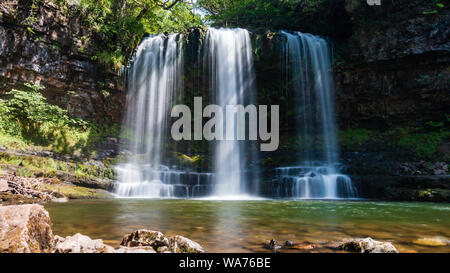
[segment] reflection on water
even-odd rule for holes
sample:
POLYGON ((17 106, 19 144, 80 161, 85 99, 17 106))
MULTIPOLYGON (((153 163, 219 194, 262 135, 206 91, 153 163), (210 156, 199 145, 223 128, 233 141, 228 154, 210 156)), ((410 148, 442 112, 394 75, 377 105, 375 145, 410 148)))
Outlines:
POLYGON ((370 236, 375 239, 392 241, 399 251, 440 252, 450 252, 448 241, 450 237, 450 205, 446 204, 350 201, 295 201, 291 200, 237 201, 179 200, 112 199, 114 200, 82 200, 65 203, 54 203, 46 205, 54 225, 54 233, 63 236, 73 235, 78 232, 94 238, 101 238, 107 243, 116 246, 120 243, 122 236, 140 228, 158 230, 169 235, 179 234, 192 239, 203 245, 211 252, 260 252, 267 251, 261 246, 265 241, 274 238, 280 242, 287 240, 298 242, 307 241, 317 243, 349 238, 370 236), (447 244, 436 246, 427 246, 416 243, 422 238, 435 238, 447 239, 447 244))

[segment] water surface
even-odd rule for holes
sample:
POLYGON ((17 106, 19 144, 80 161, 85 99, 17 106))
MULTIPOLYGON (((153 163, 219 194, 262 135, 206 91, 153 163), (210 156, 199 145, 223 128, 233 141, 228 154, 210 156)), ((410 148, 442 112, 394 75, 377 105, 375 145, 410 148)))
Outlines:
POLYGON ((450 252, 450 204, 394 202, 339 201, 303 200, 299 201, 287 200, 225 201, 201 200, 158 200, 136 199, 113 199, 109 200, 76 200, 65 203, 52 203, 46 205, 54 225, 54 233, 61 236, 73 235, 78 232, 89 236, 94 239, 100 238, 114 246, 119 246, 122 236, 140 228, 158 230, 168 235, 182 235, 198 242, 212 252, 267 252, 262 243, 273 238, 280 242, 291 240, 299 243, 307 241, 318 244, 325 242, 349 238, 370 236, 375 239, 391 241, 402 252, 450 252), (441 246, 427 246, 422 244, 429 237, 445 243, 441 246))

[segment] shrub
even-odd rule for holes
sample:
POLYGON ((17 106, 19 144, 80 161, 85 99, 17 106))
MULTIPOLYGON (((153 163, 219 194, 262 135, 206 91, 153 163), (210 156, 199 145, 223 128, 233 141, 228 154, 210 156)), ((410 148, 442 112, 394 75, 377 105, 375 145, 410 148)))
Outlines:
POLYGON ((108 134, 117 135, 119 130, 117 125, 100 127, 93 123, 81 119, 70 117, 68 111, 50 103, 40 92, 43 88, 39 86, 28 84, 27 86, 32 90, 26 91, 18 90, 14 89, 6 93, 8 99, 0 99, 0 143, 12 148, 25 149, 30 145, 44 146, 56 152, 68 154, 73 154, 76 152, 86 155, 90 153, 92 146, 99 142, 108 134))

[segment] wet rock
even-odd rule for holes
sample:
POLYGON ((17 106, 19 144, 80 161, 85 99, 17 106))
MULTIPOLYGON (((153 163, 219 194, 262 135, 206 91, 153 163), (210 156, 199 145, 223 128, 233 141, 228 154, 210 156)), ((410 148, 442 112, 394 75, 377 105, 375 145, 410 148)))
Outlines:
POLYGON ((271 250, 273 251, 271 252, 275 252, 279 250, 280 248, 281 250, 281 246, 278 245, 278 242, 273 239, 271 239, 268 244, 265 245, 265 247, 271 250))
POLYGON ((148 246, 152 247, 153 249, 157 249, 163 246, 170 247, 170 243, 168 238, 162 233, 158 231, 156 231, 141 229, 143 230, 138 230, 129 234, 124 236, 121 245, 129 247, 148 246))
POLYGON ((48 213, 43 206, 35 204, 30 205, 26 205, 4 206, 0 207, 0 252, 19 253, 32 253, 51 252, 54 244, 53 234, 51 227, 51 221, 48 213))
POLYGON ((77 233, 77 234, 63 238, 58 236, 56 239, 55 248, 54 252, 57 253, 113 253, 116 251, 111 246, 104 244, 101 239, 93 240, 87 236, 77 233))
POLYGON ((397 249, 390 243, 373 240, 372 238, 368 237, 369 238, 358 239, 354 239, 346 241, 338 246, 338 248, 347 251, 351 252, 366 253, 398 253, 397 249))
POLYGON ((171 250, 175 253, 203 253, 207 252, 207 250, 197 243, 185 237, 178 235, 175 236, 170 238, 170 240, 171 250))

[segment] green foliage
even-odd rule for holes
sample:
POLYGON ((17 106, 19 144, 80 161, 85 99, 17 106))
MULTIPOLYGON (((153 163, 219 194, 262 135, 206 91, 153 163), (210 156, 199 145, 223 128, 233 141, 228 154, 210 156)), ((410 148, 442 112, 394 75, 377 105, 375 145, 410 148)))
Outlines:
POLYGON ((439 154, 439 146, 448 141, 450 137, 450 132, 443 121, 436 122, 430 121, 425 123, 423 127, 399 127, 383 132, 365 129, 355 129, 341 130, 339 136, 340 143, 344 149, 358 149, 372 145, 376 145, 378 148, 383 147, 386 149, 401 151, 406 154, 410 153, 422 159, 429 159, 438 156, 446 160, 450 159, 450 155, 446 154, 439 154))
POLYGON ((444 139, 450 137, 450 132, 430 131, 425 131, 420 128, 415 128, 406 127, 402 128, 398 128, 387 132, 387 136, 392 136, 396 143, 402 148, 411 149, 418 157, 423 158, 429 158, 436 153, 437 149, 444 139))
POLYGON ((339 136, 339 140, 341 144, 342 145, 348 147, 356 146, 365 144, 366 143, 373 139, 375 135, 371 130, 363 129, 347 129, 349 130, 344 130, 340 131, 339 136))
POLYGON ((81 16, 81 19, 85 26, 90 28, 95 35, 100 38, 96 42, 98 50, 94 58, 106 66, 112 66, 115 71, 119 70, 121 66, 127 62, 133 51, 145 33, 155 34, 180 32, 184 32, 188 28, 201 24, 200 17, 192 14, 192 7, 182 1, 179 2, 169 9, 166 9, 160 5, 169 6, 172 1, 164 1, 142 0, 138 1, 130 0, 81 0, 80 5, 67 8, 75 15, 81 16))
POLYGON ((219 26, 238 26, 269 27, 285 29, 290 29, 299 19, 299 13, 314 13, 323 8, 330 0, 286 0, 282 1, 266 0, 243 0, 239 1, 227 0, 198 0, 197 2, 200 7, 210 15, 206 16, 208 20, 219 26))
POLYGON ((76 118, 70 117, 67 111, 56 105, 49 103, 45 97, 39 92, 43 87, 30 84, 26 85, 32 90, 24 91, 14 89, 6 93, 7 99, 0 99, 0 143, 14 149, 26 149, 30 145, 34 145, 43 146, 60 153, 85 155, 89 155, 92 147, 103 139, 106 135, 118 135, 118 125, 102 128, 92 123, 76 118))
POLYGON ((56 178, 69 176, 75 174, 75 177, 81 179, 97 178, 104 179, 104 178, 113 179, 115 174, 113 170, 109 168, 105 168, 94 165, 87 165, 82 163, 61 161, 50 158, 34 156, 26 156, 14 155, 0 152, 0 165, 5 165, 15 167, 18 169, 18 176, 35 177, 56 177, 56 178))

